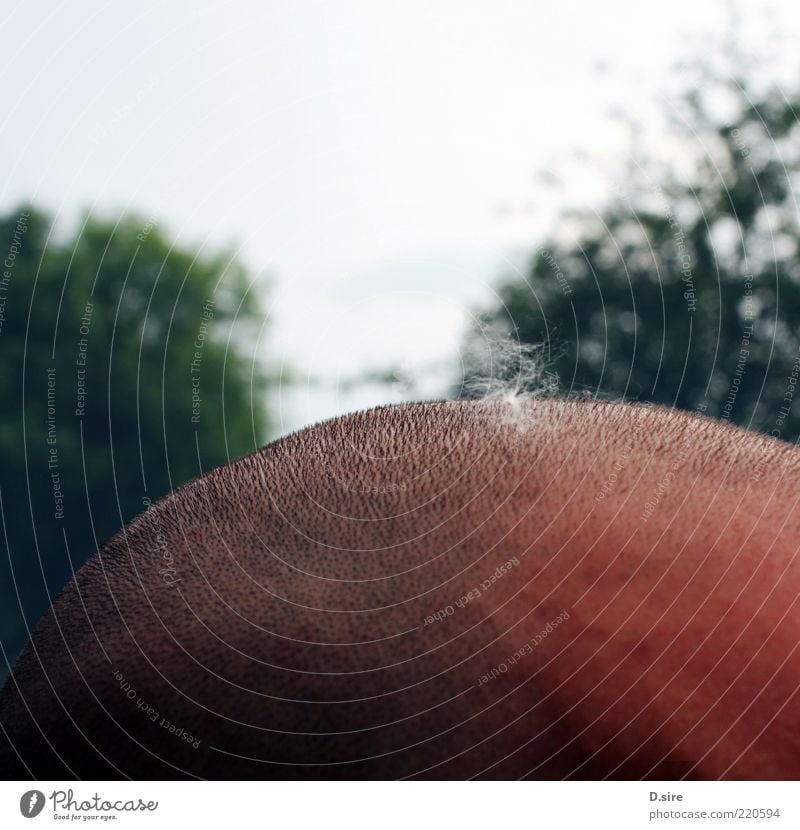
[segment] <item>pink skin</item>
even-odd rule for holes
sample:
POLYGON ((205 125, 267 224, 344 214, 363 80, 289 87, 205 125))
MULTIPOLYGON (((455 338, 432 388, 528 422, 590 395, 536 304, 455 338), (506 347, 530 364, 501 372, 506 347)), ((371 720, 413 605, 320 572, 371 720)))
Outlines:
POLYGON ((552 400, 494 399, 481 402, 415 404, 347 416, 298 433, 186 486, 136 519, 83 568, 42 620, 0 699, 0 720, 7 736, 0 758, 6 776, 90 777, 499 778, 800 778, 799 698, 800 636, 797 499, 800 495, 800 456, 788 445, 707 419, 651 407, 552 400))

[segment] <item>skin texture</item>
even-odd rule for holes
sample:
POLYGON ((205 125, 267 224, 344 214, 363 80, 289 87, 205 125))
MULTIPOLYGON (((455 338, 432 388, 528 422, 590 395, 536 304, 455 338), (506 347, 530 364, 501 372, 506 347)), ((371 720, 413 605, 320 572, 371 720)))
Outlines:
POLYGON ((189 484, 130 523, 79 571, 38 625, 0 699, 0 768, 5 777, 80 778, 564 778, 800 778, 800 571, 798 566, 800 457, 789 445, 698 416, 645 406, 543 399, 498 398, 480 402, 414 404, 349 415, 290 436, 189 484))

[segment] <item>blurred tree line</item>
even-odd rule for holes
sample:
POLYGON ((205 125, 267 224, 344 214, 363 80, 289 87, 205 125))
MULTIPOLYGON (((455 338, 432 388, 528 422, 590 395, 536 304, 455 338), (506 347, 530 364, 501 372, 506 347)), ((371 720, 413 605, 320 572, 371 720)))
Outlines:
MULTIPOLYGON (((460 396, 472 396, 492 372, 490 362, 498 342, 522 343, 523 353, 536 346, 545 371, 557 375, 559 392, 650 401, 715 416, 795 442, 800 434, 798 377, 800 373, 800 273, 797 180, 800 169, 800 93, 789 96, 777 86, 754 89, 743 71, 726 74, 705 69, 701 80, 675 105, 669 130, 683 153, 679 163, 632 156, 602 210, 563 216, 568 233, 554 233, 537 247, 526 273, 502 280, 493 306, 483 309, 468 336, 465 352, 472 357, 460 396)), ((747 66, 740 56, 734 56, 733 66, 747 66)))
POLYGON ((211 254, 174 244, 154 221, 130 215, 114 222, 87 215, 74 233, 60 236, 50 217, 30 205, 0 216, 0 472, 2 535, 0 561, 0 636, 6 660, 12 662, 32 626, 70 576, 96 548, 145 507, 185 481, 263 444, 269 431, 264 402, 267 380, 256 353, 263 318, 246 270, 227 250, 211 254))

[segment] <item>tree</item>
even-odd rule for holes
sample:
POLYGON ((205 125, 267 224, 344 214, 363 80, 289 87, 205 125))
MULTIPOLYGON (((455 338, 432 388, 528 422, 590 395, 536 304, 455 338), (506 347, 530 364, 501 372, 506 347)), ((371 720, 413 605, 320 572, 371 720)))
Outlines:
POLYGON ((659 165, 645 157, 634 157, 610 200, 595 216, 587 212, 565 218, 575 235, 554 234, 537 248, 525 277, 502 280, 495 305, 482 310, 467 340, 467 351, 475 356, 460 395, 481 386, 475 378, 491 373, 485 364, 497 336, 526 345, 537 344, 544 367, 558 376, 560 392, 649 401, 702 412, 795 442, 800 434, 798 377, 800 373, 800 263, 796 197, 800 95, 789 98, 776 86, 756 90, 743 77, 706 71, 701 83, 682 97, 671 129, 681 140, 682 161, 659 165), (688 176, 678 172, 690 160, 688 176))
POLYGON ((154 221, 128 215, 115 222, 87 215, 76 232, 62 239, 47 214, 25 205, 0 218, 0 394, 4 403, 0 415, 0 502, 3 538, 0 634, 6 659, 11 661, 26 638, 28 630, 73 572, 118 528, 175 487, 264 443, 268 426, 264 403, 267 378, 257 355, 262 317, 247 270, 227 251, 210 254, 174 244, 154 221))

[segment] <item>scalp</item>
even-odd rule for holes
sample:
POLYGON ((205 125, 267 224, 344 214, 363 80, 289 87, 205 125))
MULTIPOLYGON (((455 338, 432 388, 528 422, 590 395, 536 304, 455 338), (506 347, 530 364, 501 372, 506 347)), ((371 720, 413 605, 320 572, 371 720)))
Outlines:
POLYGON ((596 402, 496 398, 475 402, 438 402, 377 409, 329 421, 283 439, 186 485, 130 523, 78 572, 39 624, 0 700, 0 718, 6 737, 2 760, 9 774, 43 777, 508 777, 746 775, 755 766, 778 778, 797 770, 796 725, 786 710, 797 689, 793 631, 785 622, 798 596, 794 550, 797 456, 789 446, 699 417, 654 408, 596 402), (771 657, 751 644, 769 642, 771 657), (722 695, 729 714, 714 710, 722 695))

